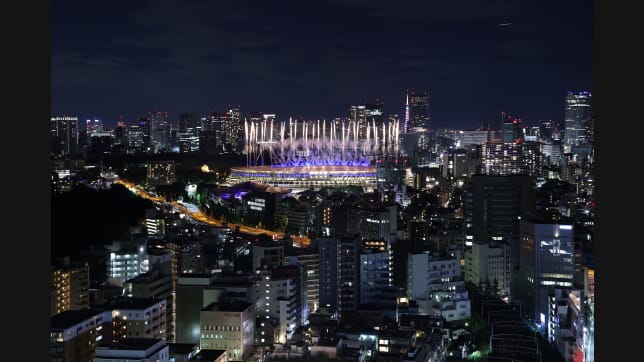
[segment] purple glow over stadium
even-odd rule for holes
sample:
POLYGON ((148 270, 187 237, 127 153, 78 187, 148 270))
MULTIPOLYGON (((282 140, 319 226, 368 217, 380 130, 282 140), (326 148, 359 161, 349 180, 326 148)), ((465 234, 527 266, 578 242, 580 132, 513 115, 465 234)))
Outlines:
POLYGON ((378 125, 374 122, 370 123, 363 121, 341 121, 337 120, 328 122, 324 120, 301 122, 291 120, 278 123, 272 118, 265 116, 265 120, 258 122, 245 122, 244 127, 245 152, 247 156, 247 167, 269 165, 273 167, 312 166, 368 166, 380 158, 391 155, 397 155, 399 150, 399 126, 398 121, 385 123, 378 125))

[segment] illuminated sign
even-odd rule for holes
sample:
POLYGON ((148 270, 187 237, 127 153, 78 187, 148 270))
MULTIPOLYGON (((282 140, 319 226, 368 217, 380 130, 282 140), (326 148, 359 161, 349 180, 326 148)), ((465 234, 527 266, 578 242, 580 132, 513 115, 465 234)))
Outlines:
POLYGON ((265 200, 263 199, 256 199, 252 200, 246 201, 251 210, 259 211, 263 211, 265 207, 265 200))
POLYGON ((390 221, 388 220, 380 220, 368 218, 366 218, 366 221, 370 223, 383 224, 387 223, 390 221))
POLYGON ((543 251, 544 249, 548 251, 553 255, 560 255, 564 254, 566 255, 570 255, 570 253, 566 251, 561 249, 561 240, 559 239, 554 239, 550 241, 541 241, 540 245, 543 251), (543 247, 551 247, 547 249, 543 247))

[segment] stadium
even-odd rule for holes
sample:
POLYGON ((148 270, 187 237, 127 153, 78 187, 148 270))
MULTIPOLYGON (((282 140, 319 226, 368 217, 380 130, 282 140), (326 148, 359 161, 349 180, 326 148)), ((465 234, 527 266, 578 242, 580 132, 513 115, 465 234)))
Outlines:
POLYGON ((377 180, 376 164, 383 158, 398 154, 399 127, 397 121, 379 125, 374 122, 333 121, 299 122, 291 120, 278 124, 276 128, 274 120, 265 118, 262 122, 245 122, 244 127, 244 150, 247 160, 246 166, 232 167, 231 174, 225 184, 232 185, 249 181, 258 182, 272 186, 290 189, 294 192, 325 187, 359 186, 368 192, 375 189, 377 180))

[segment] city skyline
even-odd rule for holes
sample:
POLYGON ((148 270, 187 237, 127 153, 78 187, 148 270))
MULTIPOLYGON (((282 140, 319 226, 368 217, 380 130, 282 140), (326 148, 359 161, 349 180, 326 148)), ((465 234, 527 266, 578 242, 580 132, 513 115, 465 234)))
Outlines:
POLYGON ((291 116, 309 119, 347 117, 351 106, 382 100, 384 115, 395 114, 404 117, 405 90, 429 93, 430 127, 475 128, 482 123, 494 124, 504 112, 523 119, 528 125, 543 120, 564 121, 562 101, 568 91, 593 91, 594 50, 592 3, 573 1, 564 3, 542 2, 537 4, 463 1, 442 5, 413 2, 384 3, 324 1, 303 5, 295 2, 257 3, 194 3, 194 7, 172 2, 150 6, 143 4, 110 3, 109 7, 66 2, 52 4, 51 113, 57 115, 78 115, 79 119, 98 118, 112 127, 121 115, 127 124, 155 109, 168 112, 170 121, 176 122, 181 112, 222 112, 229 105, 239 105, 244 115, 254 111, 276 114, 279 120, 291 116), (575 34, 575 47, 570 47, 570 37, 565 34, 575 34))

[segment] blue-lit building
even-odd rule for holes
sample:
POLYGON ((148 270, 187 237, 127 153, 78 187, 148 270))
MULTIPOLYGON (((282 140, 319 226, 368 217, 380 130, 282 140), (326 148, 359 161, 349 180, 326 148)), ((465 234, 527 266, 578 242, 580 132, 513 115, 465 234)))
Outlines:
POLYGON ((513 301, 522 304, 522 313, 530 318, 541 327, 541 331, 545 336, 548 332, 547 324, 550 308, 549 295, 553 294, 555 288, 573 288, 574 260, 573 225, 570 221, 560 223, 544 221, 522 220, 520 224, 519 257, 518 282, 517 287, 511 294, 513 301))
POLYGON ((568 148, 575 146, 581 146, 590 143, 592 132, 592 94, 587 91, 575 92, 569 91, 566 96, 565 101, 564 140, 564 146, 568 148))

